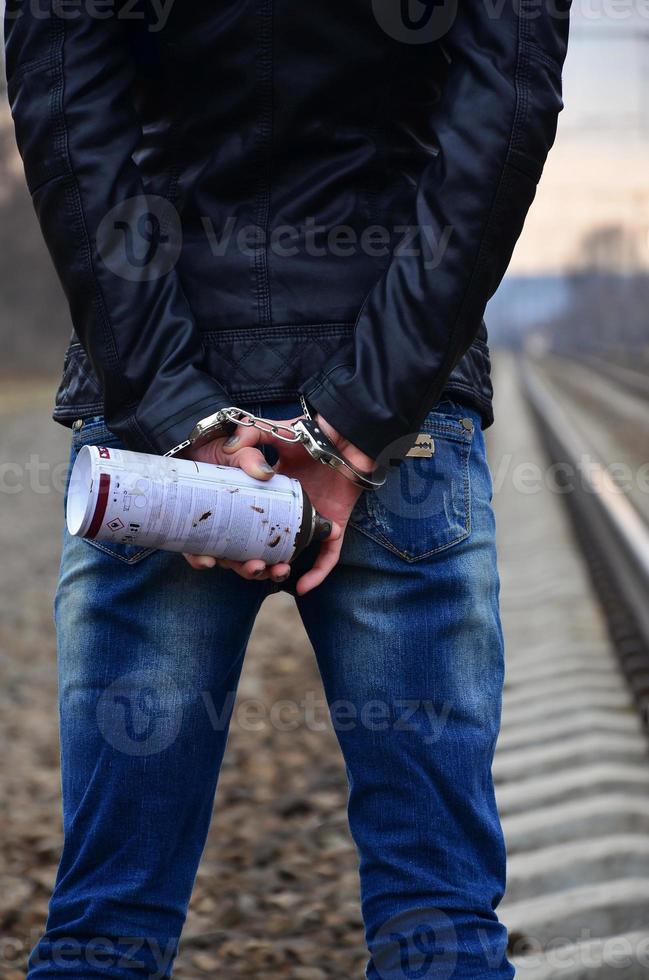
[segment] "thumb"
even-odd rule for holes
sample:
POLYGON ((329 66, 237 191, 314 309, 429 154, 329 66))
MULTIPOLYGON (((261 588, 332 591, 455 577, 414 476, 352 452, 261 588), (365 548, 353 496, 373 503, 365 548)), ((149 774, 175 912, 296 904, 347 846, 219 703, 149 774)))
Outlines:
POLYGON ((224 440, 221 447, 223 452, 227 455, 233 454, 245 448, 257 446, 261 442, 260 438, 262 434, 259 430, 251 426, 238 425, 235 430, 229 437, 224 440))

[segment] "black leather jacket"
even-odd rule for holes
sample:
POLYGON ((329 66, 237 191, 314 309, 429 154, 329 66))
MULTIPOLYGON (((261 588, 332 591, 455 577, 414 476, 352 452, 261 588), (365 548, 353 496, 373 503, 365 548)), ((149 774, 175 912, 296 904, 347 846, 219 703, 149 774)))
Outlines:
POLYGON ((444 392, 469 400, 491 422, 491 387, 483 312, 504 274, 553 140, 561 104, 561 70, 567 46, 569 0, 448 0, 444 3, 418 0, 195 0, 191 3, 116 0, 112 6, 87 0, 52 7, 52 0, 7 0, 6 25, 8 90, 18 142, 38 218, 69 301, 74 331, 54 416, 63 422, 103 412, 110 428, 131 448, 161 453, 184 438, 195 421, 228 404, 292 398, 300 390, 334 427, 372 456, 418 424, 444 392))

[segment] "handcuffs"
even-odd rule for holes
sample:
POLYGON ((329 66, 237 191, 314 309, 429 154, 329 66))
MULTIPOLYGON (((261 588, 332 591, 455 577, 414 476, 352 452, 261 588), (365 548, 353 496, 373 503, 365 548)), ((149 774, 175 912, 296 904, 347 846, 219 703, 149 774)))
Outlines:
POLYGON ((198 422, 187 439, 163 454, 168 457, 173 457, 189 447, 197 448, 214 439, 226 435, 239 425, 252 427, 271 434, 282 442, 302 444, 312 458, 338 471, 358 487, 365 490, 377 489, 385 483, 386 475, 376 476, 374 472, 363 471, 353 465, 325 434, 311 415, 304 397, 300 395, 300 399, 303 415, 289 426, 258 416, 237 407, 223 408, 198 422))

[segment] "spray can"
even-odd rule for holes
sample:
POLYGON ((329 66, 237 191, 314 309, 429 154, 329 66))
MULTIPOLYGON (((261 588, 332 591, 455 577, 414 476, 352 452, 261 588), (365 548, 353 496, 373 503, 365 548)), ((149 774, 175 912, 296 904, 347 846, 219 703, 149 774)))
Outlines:
POLYGON ((279 473, 267 481, 256 480, 237 468, 95 446, 85 446, 80 449, 70 477, 66 515, 67 528, 71 534, 96 540, 192 554, 205 554, 239 561, 262 559, 269 564, 289 562, 298 556, 311 541, 326 538, 331 530, 331 523, 316 511, 299 481, 279 473))

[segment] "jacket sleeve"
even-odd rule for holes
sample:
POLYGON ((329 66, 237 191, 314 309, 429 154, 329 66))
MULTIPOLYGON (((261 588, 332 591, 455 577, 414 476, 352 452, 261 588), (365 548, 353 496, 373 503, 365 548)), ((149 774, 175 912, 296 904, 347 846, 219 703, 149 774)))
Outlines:
POLYGON ((416 192, 414 224, 419 230, 420 249, 396 250, 381 280, 371 289, 357 318, 352 341, 301 387, 306 399, 345 437, 375 459, 391 441, 416 430, 438 400, 451 372, 476 337, 487 303, 504 275, 554 138, 561 102, 561 72, 567 45, 570 0, 541 3, 531 0, 494 5, 481 0, 461 0, 454 23, 442 41, 450 66, 431 122, 438 150, 422 173, 416 192), (434 263, 426 241, 444 245, 434 263))
POLYGON ((74 328, 102 385, 106 423, 132 449, 162 453, 184 439, 197 420, 231 403, 224 389, 203 370, 201 340, 173 263, 179 247, 179 218, 169 200, 147 195, 133 154, 143 135, 132 96, 135 69, 129 21, 86 4, 58 5, 46 0, 8 0, 5 18, 6 56, 8 92, 20 151, 38 219, 69 302, 74 328))

